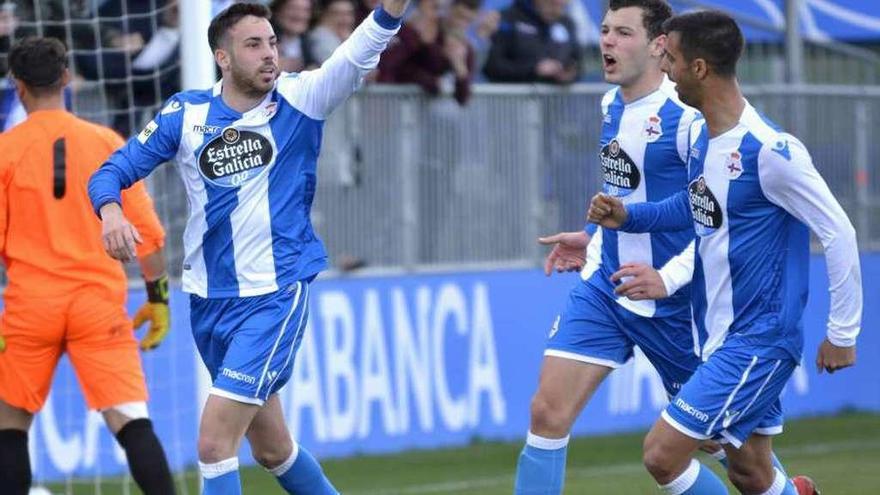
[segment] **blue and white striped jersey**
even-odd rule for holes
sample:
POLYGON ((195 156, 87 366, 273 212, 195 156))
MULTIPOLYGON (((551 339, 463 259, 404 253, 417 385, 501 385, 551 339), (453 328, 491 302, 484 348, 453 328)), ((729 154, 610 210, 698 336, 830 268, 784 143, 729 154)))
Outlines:
MULTIPOLYGON (((687 169, 688 131, 698 112, 679 101, 673 83, 664 77, 664 81, 656 91, 633 102, 625 103, 618 87, 605 94, 602 101, 603 127, 600 143, 600 160, 602 167, 605 193, 618 197, 626 204, 663 200, 684 189, 687 183, 687 169)), ((660 269, 673 257, 682 252, 694 238, 689 228, 678 232, 648 233, 627 233, 599 228, 594 234, 588 247, 587 261, 581 273, 582 278, 602 290, 628 310, 645 317, 661 317, 687 311, 690 294, 687 284, 667 299, 636 301, 614 295, 614 287, 609 278, 624 263, 644 263, 660 269)))
POLYGON ((216 298, 253 296, 273 292, 298 280, 311 277, 326 267, 326 251, 314 232, 309 217, 316 184, 316 165, 321 143, 324 118, 360 86, 365 74, 376 67, 381 53, 395 33, 400 23, 380 10, 369 16, 318 70, 279 76, 274 88, 257 107, 243 114, 225 105, 221 95, 222 80, 209 90, 181 92, 174 96, 142 132, 110 157, 90 182, 89 193, 96 210, 108 202, 119 201, 119 191, 148 175, 157 165, 174 159, 185 185, 189 203, 189 213, 184 238, 183 290, 203 297, 216 298))
POLYGON ((622 229, 635 232, 677 229, 690 225, 696 230, 697 238, 693 284, 693 313, 695 324, 707 338, 702 349, 703 360, 722 345, 748 348, 757 356, 800 359, 803 345, 801 319, 808 295, 809 227, 824 245, 830 282, 831 304, 828 326, 828 339, 835 345, 852 346, 860 329, 862 298, 858 250, 854 230, 845 213, 813 165, 810 155, 800 141, 775 127, 747 103, 738 126, 711 139, 704 121, 694 123, 689 161, 689 184, 687 190, 664 202, 627 206, 628 218, 622 229))

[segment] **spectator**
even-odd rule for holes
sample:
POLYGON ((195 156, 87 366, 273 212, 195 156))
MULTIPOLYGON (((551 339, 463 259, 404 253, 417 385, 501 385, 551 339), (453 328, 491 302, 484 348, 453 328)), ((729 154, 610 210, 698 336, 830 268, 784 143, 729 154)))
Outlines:
POLYGON ((452 74, 454 81, 454 95, 459 104, 464 105, 469 99, 475 57, 474 50, 468 41, 466 31, 476 18, 479 7, 479 0, 453 0, 447 16, 440 17, 437 0, 420 0, 416 11, 411 19, 405 23, 379 62, 378 82, 395 83, 415 83, 422 87, 428 94, 437 95, 441 93, 442 82, 447 74, 452 74))
POLYGON ((373 10, 379 6, 381 0, 361 0, 357 2, 356 15, 356 21, 358 24, 364 20, 373 10))
POLYGON ((278 37, 279 62, 281 70, 289 72, 297 72, 316 67, 318 64, 312 52, 310 41, 306 35, 312 15, 312 0, 273 0, 270 4, 273 26, 278 37))
MULTIPOLYGON (((501 16, 500 12, 496 10, 485 10, 479 14, 478 18, 468 31, 468 39, 475 52, 475 62, 474 67, 483 67, 487 59, 491 45, 491 40, 493 36, 497 31, 499 27, 501 16)), ((474 74, 475 80, 481 80, 481 74, 474 74)))
POLYGON ((580 68, 580 49, 573 21, 564 13, 569 0, 517 0, 512 6, 502 12, 501 24, 493 39, 484 73, 491 82, 540 82, 558 84, 568 84, 578 79, 580 68))
POLYGON ((177 0, 105 0, 98 8, 99 27, 106 38, 100 53, 82 52, 76 56, 77 68, 86 79, 103 81, 111 111, 115 116, 111 124, 122 136, 127 136, 142 125, 140 111, 145 109, 152 113, 156 106, 180 89, 179 44, 179 14, 177 0))
POLYGON ((355 5, 353 0, 326 0, 320 12, 318 23, 309 35, 313 55, 319 64, 324 62, 342 42, 350 36, 355 27, 355 5))

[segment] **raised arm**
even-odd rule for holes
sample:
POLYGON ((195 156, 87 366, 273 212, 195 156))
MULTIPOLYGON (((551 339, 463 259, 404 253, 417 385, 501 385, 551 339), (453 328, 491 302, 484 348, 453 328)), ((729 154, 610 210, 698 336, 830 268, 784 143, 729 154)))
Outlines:
POLYGON ((278 84, 279 91, 292 105, 311 118, 323 120, 355 91, 361 86, 364 76, 377 67, 380 55, 399 29, 402 17, 409 0, 385 0, 384 4, 371 13, 355 30, 349 38, 335 50, 333 54, 317 69, 296 74, 283 75, 278 84))

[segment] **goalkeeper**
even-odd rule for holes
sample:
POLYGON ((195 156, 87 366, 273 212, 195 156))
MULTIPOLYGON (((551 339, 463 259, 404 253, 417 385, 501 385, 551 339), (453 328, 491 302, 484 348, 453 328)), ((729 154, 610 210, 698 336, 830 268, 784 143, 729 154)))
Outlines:
MULTIPOLYGON (((148 417, 146 385, 131 321, 125 311, 127 284, 122 265, 106 254, 101 243, 101 223, 93 214, 86 190, 89 177, 124 141, 111 130, 80 119, 64 110, 63 89, 70 79, 65 46, 53 38, 27 38, 10 49, 8 60, 18 94, 28 114, 26 121, 0 136, 0 248, 10 281, 4 295, 5 308, 0 319, 0 490, 9 495, 28 494, 31 477, 27 441, 32 418, 45 403, 54 370, 63 351, 68 353, 89 408, 99 410, 127 456, 133 478, 145 494, 171 494, 174 488, 165 455, 148 417)), ((139 233, 137 252, 150 299, 135 315, 135 326, 150 321, 149 330, 139 344, 143 351, 157 347, 169 329, 168 294, 163 251, 164 233, 142 182, 123 193, 123 207, 139 233)))

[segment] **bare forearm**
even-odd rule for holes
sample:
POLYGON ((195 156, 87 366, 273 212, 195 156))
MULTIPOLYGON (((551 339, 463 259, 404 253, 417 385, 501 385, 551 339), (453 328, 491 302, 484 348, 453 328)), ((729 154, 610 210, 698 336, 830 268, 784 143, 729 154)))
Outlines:
POLYGON ((166 264, 165 260, 164 249, 160 247, 160 249, 139 258, 139 262, 143 276, 145 281, 154 281, 163 276, 166 272, 166 264))
POLYGON ((409 3, 409 0, 383 0, 382 5, 383 9, 389 14, 395 17, 399 18, 403 16, 409 3))

